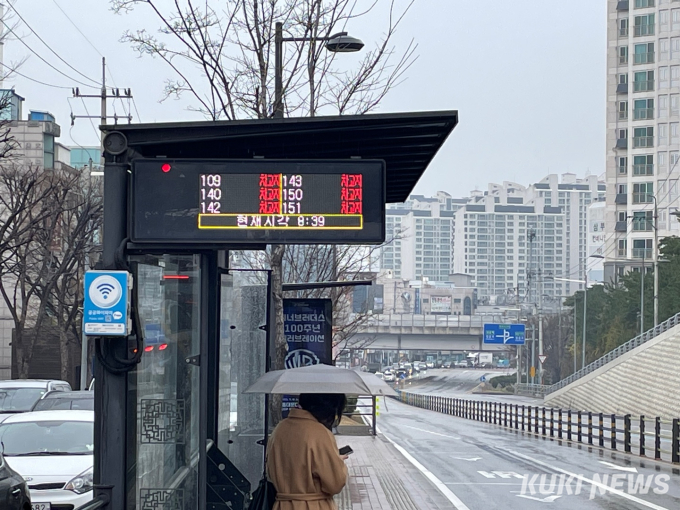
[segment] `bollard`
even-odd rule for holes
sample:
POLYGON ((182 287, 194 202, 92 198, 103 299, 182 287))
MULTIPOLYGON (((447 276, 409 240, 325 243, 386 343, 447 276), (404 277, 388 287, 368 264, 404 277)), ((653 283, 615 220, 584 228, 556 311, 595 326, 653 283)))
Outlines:
POLYGON ((552 407, 550 410, 550 437, 554 437, 554 410, 552 407))
POLYGON ((561 439, 563 438, 563 430, 562 432, 563 424, 563 414, 562 409, 558 409, 558 438, 561 439))
POLYGON ((508 408, 507 403, 504 403, 503 406, 503 423, 504 427, 508 427, 508 408))
POLYGON ((655 460, 661 460, 661 418, 656 416, 655 421, 655 460))
POLYGON ((567 438, 570 442, 571 441, 572 437, 572 414, 571 410, 568 410, 567 415, 567 428, 568 426, 567 433, 567 438))
POLYGON ((624 452, 631 453, 631 416, 632 415, 628 414, 624 416, 624 452))
POLYGON ((523 404, 521 407, 522 410, 521 415, 521 430, 524 431, 525 429, 525 407, 523 404))
POLYGON ((515 429, 519 430, 519 405, 516 404, 515 407, 515 429))
POLYGON ((588 412, 588 444, 591 445, 593 444, 593 438, 592 434, 593 426, 592 416, 592 412, 588 412))
POLYGON ((539 408, 537 405, 535 408, 535 414, 534 431, 537 435, 539 432, 539 408))
POLYGON ((645 450, 645 418, 643 414, 639 420, 640 437, 639 438, 639 455, 644 457, 646 453, 645 450))
POLYGON ((599 437, 598 439, 599 441, 598 443, 600 447, 604 447, 604 422, 603 413, 599 413, 599 429, 598 433, 599 437))
POLYGON ((582 412, 578 410, 577 417, 577 438, 579 443, 583 442, 582 441, 582 412))
POLYGON ((544 406, 542 409, 542 435, 545 436, 546 436, 546 410, 544 406))
POLYGON ((672 448, 671 462, 675 464, 680 463, 680 419, 674 418, 672 424, 672 438, 671 442, 672 448))
POLYGON ((611 415, 610 423, 611 427, 610 428, 610 437, 611 447, 614 451, 615 450, 617 449, 616 424, 616 418, 615 413, 611 415))

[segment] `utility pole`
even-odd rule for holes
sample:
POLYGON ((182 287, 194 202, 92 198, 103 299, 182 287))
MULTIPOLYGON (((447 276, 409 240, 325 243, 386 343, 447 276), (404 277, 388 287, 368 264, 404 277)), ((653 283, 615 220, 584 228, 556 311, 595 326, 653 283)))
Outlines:
POLYGON ((540 267, 538 270, 538 275, 537 284, 539 296, 538 321, 538 343, 539 341, 538 350, 539 357, 538 374, 538 383, 543 385, 543 363, 541 362, 543 354, 543 322, 542 324, 543 316, 542 314, 543 310, 543 276, 540 267))
POLYGON ((640 313, 640 334, 642 335, 644 332, 644 284, 645 262, 645 247, 642 250, 642 259, 641 276, 641 280, 640 313))
POLYGON ((653 226, 654 230, 653 251, 653 270, 654 286, 653 293, 654 291, 653 300, 653 322, 655 329, 658 324, 659 296, 659 282, 658 259, 658 206, 656 197, 652 196, 654 203, 654 222, 653 226))
MULTIPOLYGON (((123 89, 123 93, 117 88, 111 89, 110 94, 106 87, 106 66, 105 57, 102 57, 102 81, 100 94, 96 95, 91 95, 81 94, 79 88, 72 89, 73 97, 80 98, 96 98, 100 99, 100 115, 77 115, 71 114, 71 125, 73 126, 76 118, 99 119, 100 125, 107 125, 107 119, 114 119, 114 123, 117 124, 119 119, 126 119, 130 124, 132 120, 132 115, 128 114, 124 116, 119 116, 115 113, 112 117, 107 115, 107 101, 109 98, 118 99, 132 99, 132 93, 130 88, 123 89)), ((103 169, 104 163, 104 136, 102 131, 100 138, 100 146, 101 158, 100 163, 103 169)))

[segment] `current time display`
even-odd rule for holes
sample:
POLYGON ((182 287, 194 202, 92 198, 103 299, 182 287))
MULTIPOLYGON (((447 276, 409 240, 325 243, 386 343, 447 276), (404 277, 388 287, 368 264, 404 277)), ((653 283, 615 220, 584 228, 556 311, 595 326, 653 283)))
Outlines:
POLYGON ((385 163, 380 160, 265 160, 261 159, 235 160, 165 159, 134 159, 130 184, 129 237, 135 243, 194 244, 247 244, 251 246, 272 243, 300 243, 309 244, 354 243, 366 244, 383 242, 385 237, 385 197, 386 175, 385 163))
POLYGON ((199 210, 198 229, 361 229, 363 225, 363 202, 364 198, 363 175, 359 173, 321 174, 270 173, 248 174, 199 174, 199 210))

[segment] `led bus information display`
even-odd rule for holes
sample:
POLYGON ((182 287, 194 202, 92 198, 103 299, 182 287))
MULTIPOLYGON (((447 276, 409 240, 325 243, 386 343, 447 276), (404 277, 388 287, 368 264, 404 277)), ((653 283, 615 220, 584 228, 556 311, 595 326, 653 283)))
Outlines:
POLYGON ((137 160, 132 163, 131 239, 136 242, 210 243, 237 242, 333 243, 379 243, 384 241, 384 214, 385 178, 384 162, 363 160, 325 161, 268 161, 255 160, 137 160))

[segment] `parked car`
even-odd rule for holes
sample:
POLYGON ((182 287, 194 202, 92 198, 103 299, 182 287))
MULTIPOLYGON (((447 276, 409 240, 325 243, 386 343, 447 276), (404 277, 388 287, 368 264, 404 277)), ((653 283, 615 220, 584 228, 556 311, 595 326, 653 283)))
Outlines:
POLYGON ((10 510, 26 510, 31 508, 31 503, 29 491, 26 481, 22 478, 20 474, 13 470, 5 460, 0 452, 0 502, 4 502, 3 509, 10 510))
POLYGON ((94 410, 94 391, 51 391, 44 394, 41 399, 36 402, 31 410, 32 411, 63 410, 94 410))
POLYGON ((445 369, 449 369, 452 368, 452 362, 450 361, 445 361, 443 364, 443 368, 445 369))
POLYGON ((26 412, 30 411, 36 402, 46 393, 50 391, 71 391, 71 387, 69 383, 65 381, 55 380, 33 380, 24 379, 20 380, 8 380, 0 381, 0 423, 13 414, 26 412))
POLYGON ((4 446, 5 461, 27 481, 33 508, 41 508, 42 503, 46 509, 67 508, 78 508, 92 499, 93 480, 94 422, 94 411, 48 411, 28 412, 9 417, 0 426, 0 441, 4 446))
POLYGON ((460 368, 467 368, 468 366, 468 362, 465 360, 460 360, 455 363, 455 367, 460 368))

